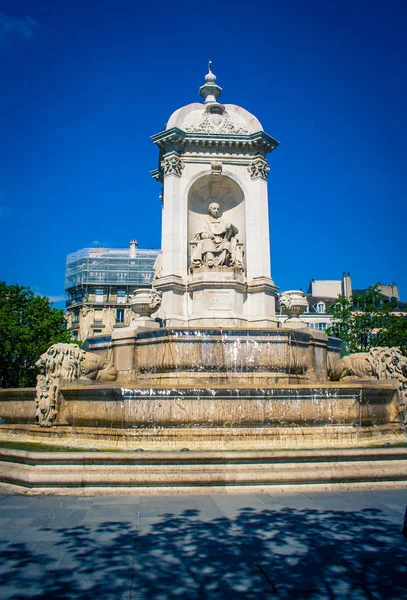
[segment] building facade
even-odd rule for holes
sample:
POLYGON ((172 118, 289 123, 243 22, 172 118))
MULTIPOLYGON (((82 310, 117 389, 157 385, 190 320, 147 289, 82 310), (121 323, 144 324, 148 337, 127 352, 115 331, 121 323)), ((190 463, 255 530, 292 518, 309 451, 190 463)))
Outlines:
POLYGON ((341 295, 348 298, 352 296, 352 284, 350 274, 343 273, 341 280, 318 280, 312 279, 307 290, 306 295, 308 303, 308 308, 302 316, 301 319, 306 322, 309 328, 324 331, 330 326, 332 318, 328 311, 330 305, 341 295))
POLYGON ((66 316, 67 326, 73 338, 82 341, 90 337, 111 334, 114 329, 128 326, 132 315, 129 305, 129 295, 139 288, 150 287, 154 276, 154 266, 159 250, 152 250, 138 249, 136 240, 131 240, 129 248, 85 248, 67 256, 65 278, 65 290, 67 294, 66 309, 66 316))
MULTIPOLYGON (((332 317, 328 311, 330 306, 340 295, 349 298, 354 293, 364 293, 367 289, 352 289, 352 283, 350 274, 343 273, 341 280, 318 280, 312 279, 305 294, 308 304, 308 309, 299 317, 309 328, 324 331, 331 325, 332 317)), ((397 306, 394 313, 399 313, 406 309, 406 303, 400 301, 397 285, 394 283, 390 284, 382 283, 378 283, 378 289, 385 298, 391 298, 397 300, 397 306)), ((282 327, 287 317, 280 313, 279 304, 277 306, 279 323, 282 327)))

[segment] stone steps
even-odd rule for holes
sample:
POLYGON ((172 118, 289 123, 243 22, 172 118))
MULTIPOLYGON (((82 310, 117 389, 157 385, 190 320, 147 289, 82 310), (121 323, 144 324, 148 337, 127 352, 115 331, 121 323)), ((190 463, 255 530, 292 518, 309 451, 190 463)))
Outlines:
POLYGON ((42 494, 85 494, 146 493, 159 491, 177 493, 184 491, 264 491, 288 489, 293 487, 299 489, 329 489, 349 487, 378 487, 407 486, 407 448, 402 448, 295 451, 219 452, 35 452, 0 449, 0 481, 2 486, 10 486, 21 493, 42 494))

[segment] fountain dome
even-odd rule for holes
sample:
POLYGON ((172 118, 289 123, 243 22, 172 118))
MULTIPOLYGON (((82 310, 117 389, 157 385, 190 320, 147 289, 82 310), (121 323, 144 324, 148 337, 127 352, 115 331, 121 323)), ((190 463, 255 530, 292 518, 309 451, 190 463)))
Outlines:
POLYGON ((212 64, 210 60, 208 67, 208 73, 205 77, 205 83, 200 89, 200 94, 204 99, 204 104, 195 102, 182 107, 173 112, 165 128, 167 130, 174 128, 187 132, 202 133, 218 135, 224 134, 235 135, 249 135, 264 131, 260 121, 252 114, 240 106, 233 104, 222 104, 217 101, 223 90, 216 83, 216 77, 212 70, 212 64))
POLYGON ((187 132, 194 132, 219 134, 226 133, 237 135, 247 135, 259 132, 264 131, 260 121, 251 113, 242 107, 234 104, 213 104, 208 107, 197 102, 191 103, 178 109, 172 113, 165 128, 167 130, 174 127, 187 132))

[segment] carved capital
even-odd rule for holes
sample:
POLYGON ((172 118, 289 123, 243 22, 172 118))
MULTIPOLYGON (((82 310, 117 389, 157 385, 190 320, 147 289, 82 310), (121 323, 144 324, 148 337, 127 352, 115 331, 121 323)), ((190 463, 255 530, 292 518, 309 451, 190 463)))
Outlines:
POLYGON ((180 156, 177 152, 173 151, 165 155, 161 163, 161 167, 163 172, 164 177, 170 175, 176 175, 177 177, 181 177, 184 166, 181 160, 180 156))
POLYGON ((255 158, 249 166, 248 169, 251 179, 255 179, 262 178, 267 181, 267 176, 270 170, 270 168, 267 163, 266 159, 261 156, 256 156, 255 158))

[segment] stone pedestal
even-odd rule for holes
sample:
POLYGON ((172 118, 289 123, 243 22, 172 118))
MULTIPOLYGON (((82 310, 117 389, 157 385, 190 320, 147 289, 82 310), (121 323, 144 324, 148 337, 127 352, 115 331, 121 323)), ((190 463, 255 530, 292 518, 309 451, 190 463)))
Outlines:
POLYGON ((242 273, 226 268, 219 267, 211 269, 196 269, 190 277, 188 284, 188 299, 189 303, 188 318, 189 326, 206 327, 220 326, 231 327, 240 327, 246 324, 244 317, 244 304, 247 293, 246 285, 242 273))
POLYGON ((130 327, 126 329, 132 330, 136 330, 136 333, 140 331, 148 331, 160 328, 160 323, 147 316, 140 316, 138 317, 133 317, 131 321, 130 327))
POLYGON ((119 372, 132 372, 134 369, 135 343, 137 333, 137 329, 134 327, 127 327, 114 330, 111 336, 113 356, 113 361, 119 372))

